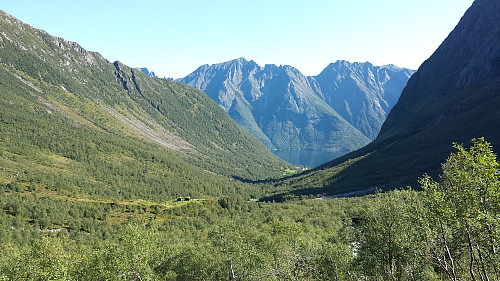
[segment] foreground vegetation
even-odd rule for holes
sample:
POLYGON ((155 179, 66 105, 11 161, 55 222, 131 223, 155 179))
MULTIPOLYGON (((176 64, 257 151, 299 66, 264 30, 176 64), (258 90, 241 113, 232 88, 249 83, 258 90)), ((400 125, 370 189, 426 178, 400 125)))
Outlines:
POLYGON ((500 276, 500 257, 498 253, 500 229, 500 196, 499 165, 488 143, 479 138, 469 150, 456 144, 457 151, 443 165, 443 171, 438 181, 424 175, 420 181, 423 191, 400 190, 357 198, 316 199, 273 203, 254 202, 235 195, 202 200, 182 198, 166 202, 103 200, 85 199, 59 195, 53 191, 12 183, 4 184, 0 197, 0 246, 3 253, 0 257, 0 280, 257 280, 498 280, 500 276))

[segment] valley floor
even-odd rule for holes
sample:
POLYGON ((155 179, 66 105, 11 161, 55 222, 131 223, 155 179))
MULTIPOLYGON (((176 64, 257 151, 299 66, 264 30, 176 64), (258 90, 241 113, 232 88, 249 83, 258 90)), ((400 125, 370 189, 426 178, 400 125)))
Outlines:
POLYGON ((77 197, 31 185, 27 186, 14 182, 1 185, 0 202, 0 280, 270 280, 480 280, 495 280, 499 278, 500 258, 498 252, 500 232, 500 195, 499 165, 488 144, 477 139, 473 148, 469 151, 457 146, 458 152, 452 155, 444 165, 440 182, 436 182, 429 177, 423 177, 420 182, 424 191, 400 190, 357 197, 321 200, 307 199, 276 203, 257 202, 237 195, 200 199, 183 197, 167 202, 154 202, 143 200, 109 200, 77 197))

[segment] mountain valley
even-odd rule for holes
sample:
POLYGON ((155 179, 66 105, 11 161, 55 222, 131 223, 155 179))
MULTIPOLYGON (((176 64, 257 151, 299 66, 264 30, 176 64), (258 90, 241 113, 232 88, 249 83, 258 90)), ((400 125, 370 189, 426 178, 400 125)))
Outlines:
MULTIPOLYGON (((0 10, 0 253, 0 280, 364 280, 439 281, 500 280, 500 164, 496 158, 500 148, 500 1, 475 0, 453 31, 416 72, 391 65, 383 66, 343 61, 332 62, 317 76, 307 77, 291 66, 260 65, 242 58, 215 65, 204 65, 180 81, 159 78, 145 68, 132 68, 119 61, 112 62, 74 42, 48 34, 0 10), (313 169, 290 165, 269 151, 282 152, 288 150, 349 153, 313 169)), ((182 41, 169 27, 165 32, 175 45, 182 41)), ((174 13, 198 15, 192 2, 189 11, 172 9, 174 13)), ((240 2, 233 11, 240 17, 240 2)), ((134 33, 126 29, 127 39, 134 33)), ((141 1, 141 7, 152 7, 141 1)))

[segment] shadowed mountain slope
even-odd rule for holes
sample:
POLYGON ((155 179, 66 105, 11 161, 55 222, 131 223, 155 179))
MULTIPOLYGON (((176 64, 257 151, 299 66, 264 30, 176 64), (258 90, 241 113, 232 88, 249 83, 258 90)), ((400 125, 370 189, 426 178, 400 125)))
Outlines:
POLYGON ((416 183, 417 178, 426 173, 436 175, 440 169, 440 163, 445 161, 452 149, 452 142, 468 144, 472 138, 485 137, 497 150, 500 146, 500 1, 476 0, 462 18, 460 22, 430 58, 423 63, 419 69, 410 79, 399 100, 386 119, 377 138, 365 147, 324 165, 313 171, 285 181, 280 184, 293 185, 295 194, 335 194, 360 190, 371 190, 375 187, 384 188, 395 188, 416 183))

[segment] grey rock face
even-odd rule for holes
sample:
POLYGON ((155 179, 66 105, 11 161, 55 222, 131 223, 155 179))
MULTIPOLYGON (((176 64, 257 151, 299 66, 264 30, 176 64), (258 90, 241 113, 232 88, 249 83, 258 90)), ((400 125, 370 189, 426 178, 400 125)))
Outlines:
POLYGON ((290 66, 265 65, 263 68, 254 62, 240 58, 228 62, 211 65, 203 65, 180 81, 203 91, 229 113, 234 120, 253 134, 270 149, 297 149, 350 151, 366 144, 376 136, 389 111, 396 102, 402 89, 413 72, 393 66, 375 67, 368 63, 352 63, 341 61, 331 64, 317 77, 306 77, 298 70, 290 66))
POLYGON ((155 73, 151 71, 151 73, 147 68, 143 67, 145 68, 139 68, 139 70, 140 70, 144 73, 150 77, 158 78, 158 77, 155 73))
POLYGON ((370 63, 351 63, 344 61, 333 62, 317 76, 308 78, 320 97, 346 120, 366 136, 373 140, 377 136, 384 121, 392 108, 396 103, 404 87, 414 71, 392 65, 380 66, 374 66, 370 63))

